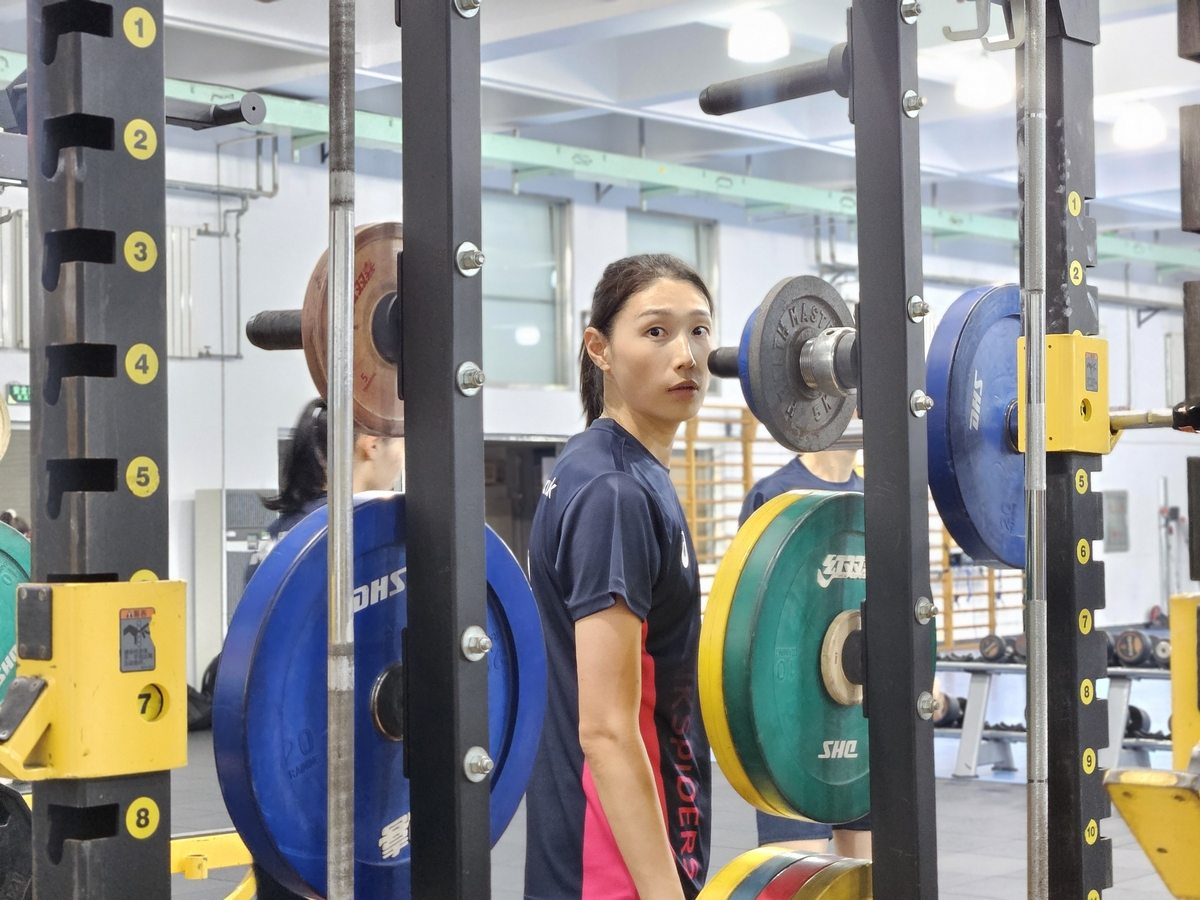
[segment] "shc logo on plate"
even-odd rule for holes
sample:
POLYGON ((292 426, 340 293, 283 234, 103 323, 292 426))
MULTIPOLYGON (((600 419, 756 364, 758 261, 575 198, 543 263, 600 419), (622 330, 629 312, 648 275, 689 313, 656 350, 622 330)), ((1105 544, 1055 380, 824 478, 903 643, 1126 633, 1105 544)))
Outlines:
POLYGON ((354 589, 354 613, 358 612, 385 599, 396 596, 405 590, 405 583, 403 577, 406 573, 406 566, 354 589))
POLYGON ((826 588, 833 580, 840 579, 865 580, 866 571, 865 556, 854 555, 829 554, 824 559, 821 570, 817 574, 817 581, 822 588, 826 588))
POLYGON ((817 756, 818 759, 836 759, 840 758, 853 759, 858 757, 856 740, 839 740, 835 741, 823 741, 823 752, 817 756))

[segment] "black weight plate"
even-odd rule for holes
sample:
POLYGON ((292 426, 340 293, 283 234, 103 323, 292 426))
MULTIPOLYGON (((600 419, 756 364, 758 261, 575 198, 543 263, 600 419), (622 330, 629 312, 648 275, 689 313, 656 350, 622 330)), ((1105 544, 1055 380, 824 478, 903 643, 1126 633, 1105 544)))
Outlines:
POLYGON ((32 819, 31 812, 23 796, 7 785, 0 785, 0 900, 29 900, 32 896, 32 819))
POLYGON ((796 452, 814 452, 828 448, 842 435, 855 410, 856 396, 831 397, 807 385, 801 376, 800 353, 804 343, 828 328, 855 326, 847 304, 830 284, 815 276, 800 276, 779 282, 768 294, 759 308, 748 334, 744 334, 750 392, 747 402, 777 442, 796 452))
POLYGON ((1152 650, 1149 637, 1141 631, 1136 629, 1127 629, 1120 634, 1116 641, 1116 654, 1120 663, 1126 666, 1141 666, 1151 660, 1152 650))

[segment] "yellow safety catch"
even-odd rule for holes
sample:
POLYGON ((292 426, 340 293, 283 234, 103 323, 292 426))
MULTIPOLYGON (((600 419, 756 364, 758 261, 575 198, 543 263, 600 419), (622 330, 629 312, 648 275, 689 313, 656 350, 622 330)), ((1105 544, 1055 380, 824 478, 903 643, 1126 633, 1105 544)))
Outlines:
POLYGON ((1106 774, 1104 783, 1111 799, 1173 896, 1180 898, 1200 898, 1200 855, 1195 851, 1200 833, 1200 774, 1148 769, 1114 769, 1106 774))
POLYGON ((0 774, 27 780, 97 778, 166 770, 186 765, 187 729, 187 689, 185 669, 185 584, 172 581, 23 585, 18 588, 17 643, 17 677, 0 707, 0 774))
MULTIPOLYGON (((1053 334, 1046 337, 1046 446, 1048 452, 1075 452, 1107 454, 1113 445, 1109 419, 1108 356, 1107 340, 1077 333, 1071 334, 1053 334)), ((1017 387, 1018 451, 1025 452, 1025 337, 1018 339, 1018 383, 1017 387)))
MULTIPOLYGON (((1170 597, 1172 718, 1171 723, 1174 768, 1181 771, 1188 770, 1193 750, 1200 741, 1200 709, 1198 709, 1197 608, 1200 603, 1200 594, 1183 594, 1170 597)), ((1200 833, 1195 836, 1200 841, 1200 833)))

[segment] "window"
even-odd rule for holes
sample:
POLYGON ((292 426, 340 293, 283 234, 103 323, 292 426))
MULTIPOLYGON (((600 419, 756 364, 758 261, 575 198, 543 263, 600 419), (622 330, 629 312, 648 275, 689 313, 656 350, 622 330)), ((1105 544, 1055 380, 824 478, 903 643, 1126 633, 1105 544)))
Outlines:
POLYGON ((482 206, 482 238, 486 261, 483 271, 483 364, 489 383, 532 385, 559 385, 565 383, 563 310, 561 268, 564 205, 537 198, 484 194, 482 206))
POLYGON ((649 253, 667 253, 675 256, 687 263, 698 273, 715 294, 715 274, 711 252, 712 224, 676 216, 632 211, 628 213, 627 234, 627 250, 630 255, 649 253))

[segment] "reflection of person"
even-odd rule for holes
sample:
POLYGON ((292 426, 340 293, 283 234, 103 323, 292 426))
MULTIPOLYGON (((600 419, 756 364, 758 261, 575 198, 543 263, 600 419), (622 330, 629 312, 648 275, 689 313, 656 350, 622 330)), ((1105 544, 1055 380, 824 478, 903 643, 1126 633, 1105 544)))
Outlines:
POLYGON ((700 715, 697 682, 700 606, 699 580, 689 528, 667 468, 678 426, 698 412, 710 377, 705 363, 711 347, 712 302, 707 288, 693 270, 671 256, 631 256, 609 265, 596 288, 581 356, 581 390, 589 427, 568 442, 543 490, 530 537, 530 577, 543 619, 549 661, 548 700, 539 753, 527 793, 527 848, 525 894, 526 900, 681 900, 696 897, 706 875, 710 824, 710 752, 700 715))
POLYGON ((0 523, 8 525, 16 530, 28 539, 31 533, 31 528, 27 521, 18 515, 15 509, 7 509, 0 513, 0 523))
MULTIPOLYGON (((739 519, 739 526, 766 501, 789 490, 863 491, 863 479, 855 470, 857 451, 850 449, 801 454, 775 472, 756 483, 745 499, 739 519)), ((757 811, 758 840, 760 844, 783 844, 794 849, 824 852, 831 837, 838 855, 871 859, 871 836, 868 816, 834 829, 828 825, 779 817, 757 811)))

